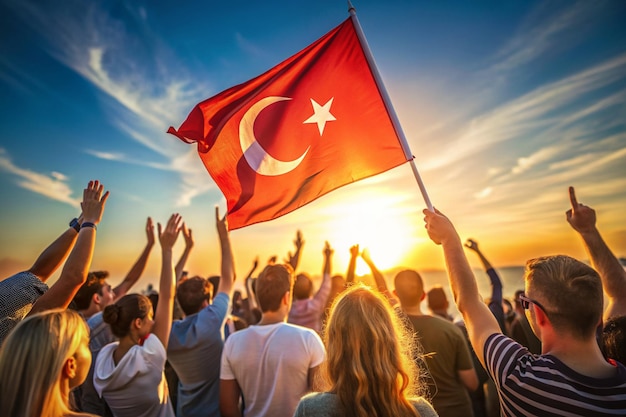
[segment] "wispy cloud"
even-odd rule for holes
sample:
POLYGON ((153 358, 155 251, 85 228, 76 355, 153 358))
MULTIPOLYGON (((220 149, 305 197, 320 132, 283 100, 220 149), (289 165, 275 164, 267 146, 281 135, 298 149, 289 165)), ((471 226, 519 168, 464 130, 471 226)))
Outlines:
POLYGON ((555 51, 562 51, 570 47, 577 41, 583 38, 585 32, 602 9, 601 2, 578 1, 574 3, 567 3, 565 8, 552 12, 548 10, 547 4, 540 4, 535 12, 530 14, 518 29, 516 33, 494 56, 494 62, 487 72, 494 74, 510 73, 536 61, 555 51))
POLYGON ((31 170, 19 167, 14 164, 4 148, 0 148, 0 169, 17 177, 17 185, 22 188, 26 189, 54 200, 62 202, 70 205, 74 208, 79 207, 80 203, 80 199, 73 198, 71 189, 67 183, 68 178, 63 173, 53 172, 49 174, 38 173, 31 170))
POLYGON ((13 2, 9 5, 45 40, 43 44, 48 53, 83 77, 103 93, 111 115, 111 122, 131 138, 169 161, 163 163, 147 162, 142 159, 124 155, 117 150, 86 150, 89 154, 102 159, 157 168, 181 173, 181 193, 178 203, 182 205, 190 203, 192 197, 203 193, 210 188, 206 186, 207 173, 178 163, 189 154, 188 149, 182 148, 173 137, 164 133, 169 125, 177 125, 198 101, 205 98, 209 89, 207 85, 191 77, 172 53, 155 35, 148 26, 148 14, 142 7, 135 9, 128 5, 124 6, 125 19, 117 18, 99 3, 68 0, 60 7, 54 4, 48 6, 23 2, 13 2), (201 178, 192 178, 195 174, 201 178))

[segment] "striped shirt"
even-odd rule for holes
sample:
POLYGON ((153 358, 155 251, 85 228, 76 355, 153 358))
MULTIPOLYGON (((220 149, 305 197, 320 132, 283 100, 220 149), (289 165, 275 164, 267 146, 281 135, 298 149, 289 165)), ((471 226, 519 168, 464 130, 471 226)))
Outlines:
POLYGON ((533 355, 527 349, 511 339, 501 334, 494 334, 488 337, 484 348, 485 362, 488 371, 495 382, 499 394, 502 416, 605 416, 626 415, 626 367, 618 362, 613 362, 617 371, 614 377, 600 379, 590 377, 577 373, 552 355, 533 355))

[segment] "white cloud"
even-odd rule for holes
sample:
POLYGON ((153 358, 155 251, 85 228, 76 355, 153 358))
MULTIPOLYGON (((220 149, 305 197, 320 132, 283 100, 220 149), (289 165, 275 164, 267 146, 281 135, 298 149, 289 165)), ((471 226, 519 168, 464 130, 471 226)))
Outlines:
POLYGON ((66 182, 68 179, 64 174, 56 172, 45 174, 36 172, 16 166, 11 160, 5 149, 0 148, 0 169, 5 171, 18 177, 17 185, 23 188, 54 200, 68 204, 75 208, 80 207, 80 199, 72 198, 72 191, 66 182))

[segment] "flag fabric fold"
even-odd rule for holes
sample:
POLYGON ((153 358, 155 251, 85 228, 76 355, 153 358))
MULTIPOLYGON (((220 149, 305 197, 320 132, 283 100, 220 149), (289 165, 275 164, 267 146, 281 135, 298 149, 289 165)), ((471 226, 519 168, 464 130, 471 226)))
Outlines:
POLYGON ((352 20, 348 19, 306 48, 256 78, 228 89, 196 105, 178 130, 171 127, 168 131, 188 143, 196 143, 199 155, 211 176, 226 197, 229 228, 234 229, 280 217, 343 185, 384 172, 407 161, 406 157, 356 34, 352 20))

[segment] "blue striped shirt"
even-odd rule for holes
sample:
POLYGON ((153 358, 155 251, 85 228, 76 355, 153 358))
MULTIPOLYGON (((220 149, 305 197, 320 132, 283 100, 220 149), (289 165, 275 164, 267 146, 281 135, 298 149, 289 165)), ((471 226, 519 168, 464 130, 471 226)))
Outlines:
POLYGON ((500 400, 502 415, 509 416, 599 416, 626 416, 626 367, 615 361, 616 375, 609 378, 598 379, 579 374, 551 355, 533 355, 527 349, 511 339, 501 334, 494 334, 488 337, 484 348, 485 362, 488 371, 495 382, 500 400))

